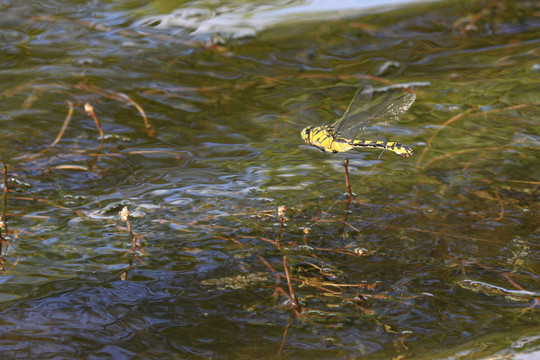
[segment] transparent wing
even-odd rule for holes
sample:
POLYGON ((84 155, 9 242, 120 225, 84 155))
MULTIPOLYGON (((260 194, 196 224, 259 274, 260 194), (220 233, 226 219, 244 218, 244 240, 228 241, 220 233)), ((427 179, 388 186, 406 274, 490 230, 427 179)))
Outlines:
POLYGON ((350 119, 355 115, 365 110, 369 107, 369 103, 372 97, 373 93, 373 87, 370 85, 361 86, 358 91, 357 91, 343 116, 336 121, 332 126, 335 128, 343 128, 350 123, 350 119))
POLYGON ((337 134, 344 138, 351 139, 355 138, 358 134, 358 133, 375 126, 388 125, 397 122, 402 115, 407 111, 414 102, 416 98, 415 93, 408 93, 396 99, 393 97, 389 98, 385 97, 384 100, 373 106, 358 112, 354 113, 345 120, 346 120, 338 123, 335 130, 337 134))

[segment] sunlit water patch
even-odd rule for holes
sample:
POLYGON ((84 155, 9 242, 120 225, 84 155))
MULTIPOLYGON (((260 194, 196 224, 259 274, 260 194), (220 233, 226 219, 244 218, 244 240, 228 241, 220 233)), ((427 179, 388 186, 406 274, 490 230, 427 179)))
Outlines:
MULTIPOLYGON (((285 1, 215 4, 210 5, 203 1, 197 2, 192 2, 187 6, 177 8, 166 14, 147 16, 140 20, 138 24, 157 27, 162 29, 177 28, 187 29, 192 36, 205 35, 223 35, 229 37, 238 38, 255 36, 263 30, 286 23, 292 23, 325 21, 387 11, 405 6, 413 1, 395 0, 373 1, 346 1, 332 2, 317 0, 309 1, 285 1)), ((159 1, 152 1, 151 6, 157 10, 161 8, 170 7, 170 5, 159 1)))

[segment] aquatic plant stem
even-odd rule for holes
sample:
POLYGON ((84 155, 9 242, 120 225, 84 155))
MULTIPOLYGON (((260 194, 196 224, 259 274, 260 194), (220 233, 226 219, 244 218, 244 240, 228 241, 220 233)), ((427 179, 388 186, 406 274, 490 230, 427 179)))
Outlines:
MULTIPOLYGON (((99 155, 104 145, 105 139, 101 124, 95 113, 94 108, 93 106, 88 103, 85 103, 84 108, 88 115, 92 117, 100 134, 100 144, 98 149, 97 150, 97 154, 99 155)), ((98 160, 99 156, 95 156, 94 156, 92 161, 89 164, 89 169, 93 169, 95 164, 98 160)))
POLYGON ((279 247, 281 247, 282 234, 283 230, 284 223, 286 219, 284 213, 287 209, 287 207, 283 205, 278 207, 278 215, 280 219, 279 228, 279 233, 277 241, 278 241, 279 247))
POLYGON ((299 304, 293 288, 291 279, 290 274, 288 270, 287 258, 286 255, 283 255, 283 259, 284 269, 286 275, 287 283, 288 283, 290 302, 291 300, 293 309, 297 309, 299 304))
POLYGON ((51 145, 50 145, 48 149, 49 149, 55 146, 61 139, 70 121, 73 114, 73 110, 74 110, 72 102, 68 100, 67 102, 69 106, 69 107, 68 113, 65 119, 61 129, 56 138, 51 145))
POLYGON ((343 160, 342 165, 344 167, 345 171, 346 184, 349 201, 352 201, 354 198, 353 194, 352 194, 350 182, 348 167, 349 161, 348 157, 347 157, 343 160))
POLYGON ((91 92, 113 99, 120 101, 124 101, 128 102, 134 106, 143 118, 145 125, 146 129, 152 137, 153 133, 151 130, 151 125, 150 125, 146 114, 142 107, 128 96, 124 94, 114 92, 110 90, 97 87, 98 86, 91 85, 77 84, 76 88, 91 92))
POLYGON ((74 109, 73 104, 72 102, 68 100, 67 102, 69 106, 68 114, 67 115, 65 119, 61 129, 58 134, 55 140, 49 146, 38 153, 26 159, 28 161, 32 160, 36 158, 40 155, 48 151, 53 147, 58 144, 58 143, 61 139, 62 138, 67 127, 72 117, 74 109))
POLYGON ((480 10, 479 12, 474 15, 467 25, 463 27, 460 31, 460 35, 464 36, 470 31, 474 30, 477 22, 484 16, 488 14, 491 9, 496 7, 499 4, 500 0, 492 0, 492 1, 480 10))
POLYGON ((293 289, 292 282, 288 268, 287 257, 283 252, 282 243, 282 236, 283 228, 284 224, 287 219, 285 216, 285 212, 287 209, 287 207, 283 205, 278 207, 278 213, 280 220, 279 232, 279 236, 277 240, 277 246, 279 250, 283 255, 283 264, 287 282, 289 290, 289 297, 293 309, 298 309, 299 303, 297 299, 293 289))
POLYGON ((120 213, 119 213, 121 217, 122 221, 126 222, 126 224, 128 228, 129 233, 132 244, 132 251, 136 251, 139 247, 136 242, 133 232, 132 227, 129 220, 130 213, 127 207, 124 207, 120 213))
POLYGON ((101 142, 103 143, 105 139, 103 130, 99 120, 95 114, 94 109, 94 108, 91 104, 87 103, 85 103, 84 108, 85 112, 90 116, 92 117, 100 134, 101 142))
MULTIPOLYGON (((8 234, 8 229, 6 217, 7 208, 8 190, 7 172, 7 167, 5 163, 1 160, 0 161, 3 166, 3 182, 4 186, 3 195, 2 210, 0 216, 0 240, 4 240, 4 238, 2 234, 2 230, 5 230, 5 235, 7 238, 8 234)), ((1 252, 2 248, 0 246, 0 254, 1 252)))
POLYGON ((281 355, 282 352, 288 335, 288 331, 294 319, 294 315, 295 314, 291 313, 288 323, 283 333, 282 341, 280 347, 278 351, 278 355, 281 355))

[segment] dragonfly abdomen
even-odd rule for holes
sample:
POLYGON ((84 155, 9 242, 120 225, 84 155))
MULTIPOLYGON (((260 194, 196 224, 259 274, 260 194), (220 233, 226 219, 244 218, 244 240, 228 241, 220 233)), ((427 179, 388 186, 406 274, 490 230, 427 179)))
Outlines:
POLYGON ((397 155, 402 157, 407 158, 415 154, 412 149, 400 143, 394 142, 379 141, 367 140, 350 140, 349 144, 356 147, 377 148, 387 149, 393 152, 397 155))
POLYGON ((336 137, 334 130, 331 126, 321 126, 317 127, 308 127, 302 131, 302 136, 307 143, 320 149, 328 153, 346 152, 350 150, 354 147, 351 143, 351 141, 347 139, 336 137))

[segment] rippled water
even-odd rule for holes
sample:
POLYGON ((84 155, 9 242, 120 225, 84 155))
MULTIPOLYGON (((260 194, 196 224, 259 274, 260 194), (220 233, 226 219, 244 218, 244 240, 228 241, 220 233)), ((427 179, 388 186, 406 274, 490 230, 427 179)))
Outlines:
POLYGON ((6 358, 64 359, 277 358, 410 358, 421 359, 534 358, 540 356, 539 290, 539 134, 540 22, 535 2, 426 2, 367 8, 357 5, 323 8, 328 2, 181 2, 151 1, 36 2, 0 0, 0 155, 8 168, 7 229, 3 229, 0 301, 0 346, 6 358), (418 97, 401 122, 384 132, 389 139, 413 146, 416 156, 404 160, 387 151, 354 151, 347 153, 354 200, 347 201, 342 154, 328 155, 302 143, 299 130, 309 125, 330 124, 344 112, 358 86, 371 83, 378 95, 410 87, 418 97), (141 247, 133 251, 128 229, 118 214, 126 205, 131 213, 130 224, 141 247), (90 105, 103 130, 102 139, 91 113, 90 105), (277 212, 280 205, 288 207, 281 219, 277 212), (294 308, 291 291, 299 301, 294 308))

